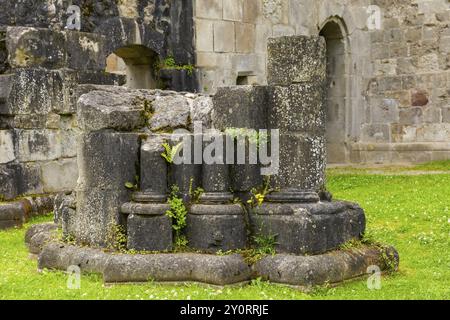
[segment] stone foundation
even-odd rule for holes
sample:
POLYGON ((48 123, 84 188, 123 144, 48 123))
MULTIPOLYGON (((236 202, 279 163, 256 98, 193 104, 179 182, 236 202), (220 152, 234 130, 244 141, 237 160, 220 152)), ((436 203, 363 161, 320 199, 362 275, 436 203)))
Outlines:
POLYGON ((253 264, 249 264, 240 254, 221 255, 195 254, 188 253, 182 254, 157 254, 139 255, 113 254, 98 250, 73 246, 51 241, 56 238, 52 233, 56 225, 49 225, 38 225, 29 230, 26 238, 27 244, 32 253, 38 254, 38 263, 40 271, 44 269, 65 271, 71 266, 79 266, 83 273, 94 273, 103 275, 104 282, 108 284, 133 283, 144 283, 151 281, 166 283, 180 283, 193 282, 221 286, 245 283, 255 279, 262 279, 275 283, 298 287, 305 289, 324 284, 334 284, 360 277, 369 276, 369 267, 378 266, 381 271, 388 270, 392 271, 398 268, 399 260, 397 252, 393 248, 363 247, 353 250, 342 250, 314 256, 282 255, 267 256, 253 264))

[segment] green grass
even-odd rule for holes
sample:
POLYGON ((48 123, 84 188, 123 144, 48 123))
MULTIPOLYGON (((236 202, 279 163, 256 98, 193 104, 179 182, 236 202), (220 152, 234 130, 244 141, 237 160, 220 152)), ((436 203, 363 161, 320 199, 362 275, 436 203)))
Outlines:
MULTIPOLYGON (((151 283, 143 285, 128 285, 104 287, 101 278, 96 275, 83 275, 80 290, 68 290, 66 284, 67 278, 65 274, 60 272, 46 272, 39 274, 36 269, 36 261, 28 260, 28 253, 23 242, 25 228, 0 233, 0 299, 206 299, 210 300, 217 299, 450 299, 450 175, 395 176, 360 174, 338 174, 331 172, 328 178, 328 186, 336 198, 359 202, 366 211, 368 220, 368 237, 396 246, 400 254, 401 262, 399 273, 383 277, 381 290, 375 291, 369 290, 364 279, 347 283, 337 287, 320 287, 307 294, 288 288, 255 280, 250 286, 239 288, 226 288, 220 289, 196 285, 163 285, 151 283)), ((32 221, 34 223, 51 220, 50 216, 32 221)), ((437 163, 420 170, 436 170, 437 163)))
POLYGON ((360 166, 338 167, 333 168, 329 170, 330 175, 331 174, 368 173, 379 173, 388 174, 393 173, 400 174, 408 172, 411 173, 425 172, 429 171, 443 173, 450 172, 450 160, 443 161, 437 161, 420 164, 416 165, 406 166, 398 166, 400 165, 392 166, 360 166))
POLYGON ((447 161, 437 161, 421 164, 417 165, 413 167, 413 170, 417 170, 434 171, 450 171, 450 160, 445 160, 447 161))

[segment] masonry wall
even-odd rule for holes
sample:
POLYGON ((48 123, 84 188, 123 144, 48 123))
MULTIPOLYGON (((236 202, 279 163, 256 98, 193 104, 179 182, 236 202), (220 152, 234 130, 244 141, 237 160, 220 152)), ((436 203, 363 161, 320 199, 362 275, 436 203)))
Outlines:
POLYGON ((195 4, 196 44, 197 65, 201 68, 201 90, 212 93, 219 87, 240 84, 266 84, 267 38, 287 35, 326 35, 323 31, 332 23, 341 30, 343 47, 342 58, 328 61, 339 81, 329 81, 329 102, 328 112, 330 136, 336 136, 336 119, 342 123, 339 134, 343 137, 329 143, 330 162, 381 163, 418 162, 450 158, 450 121, 449 117, 450 59, 450 5, 448 0, 402 0, 398 1, 362 0, 196 0, 195 4), (377 5, 381 10, 381 24, 379 29, 373 28, 367 23, 372 14, 368 10, 370 5, 377 5))
MULTIPOLYGON (((122 85, 126 83, 125 77, 105 72, 107 56, 121 48, 120 54, 139 65, 141 56, 148 54, 146 64, 137 69, 152 68, 167 57, 172 56, 179 65, 194 64, 192 11, 191 2, 175 2, 163 0, 103 0, 99 1, 85 0, 0 0, 0 201, 12 199, 21 195, 50 193, 74 190, 78 176, 76 141, 78 130, 76 101, 79 96, 78 85, 83 84, 122 85), (81 7, 81 30, 67 30, 65 26, 70 14, 66 11, 71 4, 81 7)), ((195 78, 177 70, 167 70, 165 80, 169 89, 174 83, 181 89, 187 84, 191 86, 195 78)))

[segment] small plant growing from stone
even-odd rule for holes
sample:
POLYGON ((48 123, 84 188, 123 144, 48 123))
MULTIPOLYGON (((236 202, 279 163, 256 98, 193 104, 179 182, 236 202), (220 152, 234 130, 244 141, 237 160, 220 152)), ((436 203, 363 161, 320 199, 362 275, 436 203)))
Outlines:
POLYGON ((183 231, 187 224, 186 219, 187 221, 187 209, 182 198, 179 197, 179 189, 177 186, 173 186, 168 202, 169 202, 171 209, 166 212, 167 216, 172 219, 173 223, 172 222, 172 227, 175 233, 175 247, 185 247, 189 244, 186 238, 183 234, 183 231))
POLYGON ((270 186, 270 180, 272 179, 268 175, 265 179, 264 185, 259 191, 256 187, 251 190, 252 197, 246 202, 252 207, 259 207, 265 202, 266 198, 270 193, 274 191, 270 186))
POLYGON ((276 254, 276 250, 277 240, 278 235, 271 235, 273 234, 265 235, 260 234, 253 237, 256 247, 256 253, 262 256, 267 255, 274 255, 276 254))
POLYGON ((192 76, 195 69, 195 68, 192 64, 182 65, 178 64, 173 56, 169 56, 161 62, 159 68, 161 69, 186 70, 189 76, 192 76))
POLYGON ((140 179, 139 176, 135 176, 135 180, 134 184, 133 182, 126 182, 125 184, 125 188, 129 189, 130 190, 136 191, 139 190, 139 183, 140 179))
POLYGON ((178 153, 182 147, 183 144, 181 143, 173 147, 169 144, 167 143, 163 143, 162 145, 165 151, 160 155, 165 159, 168 164, 173 164, 175 157, 178 153))
POLYGON ((154 111, 151 102, 150 102, 146 100, 144 102, 144 110, 142 116, 143 116, 145 120, 149 120, 153 117, 154 113, 154 111))
POLYGON ((110 248, 116 250, 120 252, 126 252, 127 248, 127 237, 125 228, 121 225, 114 223, 110 225, 110 231, 108 237, 108 241, 110 248))
POLYGON ((189 191, 189 195, 192 203, 198 203, 200 199, 200 198, 205 191, 203 188, 199 187, 195 189, 194 188, 194 178, 191 178, 190 180, 189 191))

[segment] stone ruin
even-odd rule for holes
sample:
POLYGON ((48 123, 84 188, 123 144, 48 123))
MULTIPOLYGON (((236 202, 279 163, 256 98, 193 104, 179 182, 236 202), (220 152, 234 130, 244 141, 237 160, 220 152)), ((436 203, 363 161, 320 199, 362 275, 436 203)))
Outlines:
POLYGON ((160 88, 181 91, 195 91, 197 87, 196 71, 177 67, 194 65, 192 5, 190 1, 165 1, 145 0, 139 1, 43 0, 0 1, 0 229, 19 225, 35 214, 52 211, 54 195, 60 192, 68 193, 74 190, 78 176, 76 137, 79 132, 77 117, 77 101, 80 95, 79 85, 125 85, 131 88, 160 88), (74 29, 70 23, 73 13, 68 9, 72 5, 77 5, 81 8, 79 29, 74 29), (171 56, 178 64, 169 68, 161 63, 171 56))
MULTIPOLYGON (((398 266, 398 255, 392 247, 368 246, 348 251, 338 249, 349 241, 362 239, 366 226, 364 212, 357 204, 333 200, 325 188, 326 146, 325 136, 326 70, 326 46, 323 38, 295 36, 270 39, 268 47, 268 86, 240 86, 220 88, 214 96, 161 90, 130 89, 114 86, 83 85, 78 87, 77 116, 80 131, 77 140, 79 178, 74 194, 59 196, 56 201, 56 225, 39 225, 29 230, 26 240, 32 253, 39 254, 39 268, 67 270, 69 266, 79 266, 82 271, 101 273, 107 283, 158 281, 192 281, 218 285, 236 284, 260 277, 273 282, 303 287, 326 283, 335 283, 365 275, 371 265, 383 270, 398 266), (230 129, 279 130, 279 137, 268 136, 269 146, 279 140, 279 170, 268 179, 261 176, 261 169, 268 163, 252 162, 247 156, 245 162, 236 164, 226 161, 209 164, 196 161, 186 149, 206 151, 211 132, 228 140, 230 129), (187 211, 185 228, 174 233, 174 220, 167 215, 173 208, 168 200, 174 185, 177 199, 181 199, 187 211), (258 239, 271 239, 277 254, 262 255, 250 262, 246 254, 257 248, 254 240, 258 239), (177 165, 161 155, 177 148, 180 139, 195 142, 184 144, 180 155, 190 160, 177 165), (188 246, 179 253, 176 249, 175 238, 182 234, 188 246), (119 236, 126 248, 119 252, 113 250, 119 236), (62 227, 64 241, 53 237, 58 225, 62 227), (262 201, 255 201, 255 190, 265 189, 262 201), (201 190, 195 197, 193 190, 201 190)), ((254 143, 248 137, 243 144, 248 152, 254 143)), ((237 147, 230 156, 235 160, 237 147)))

